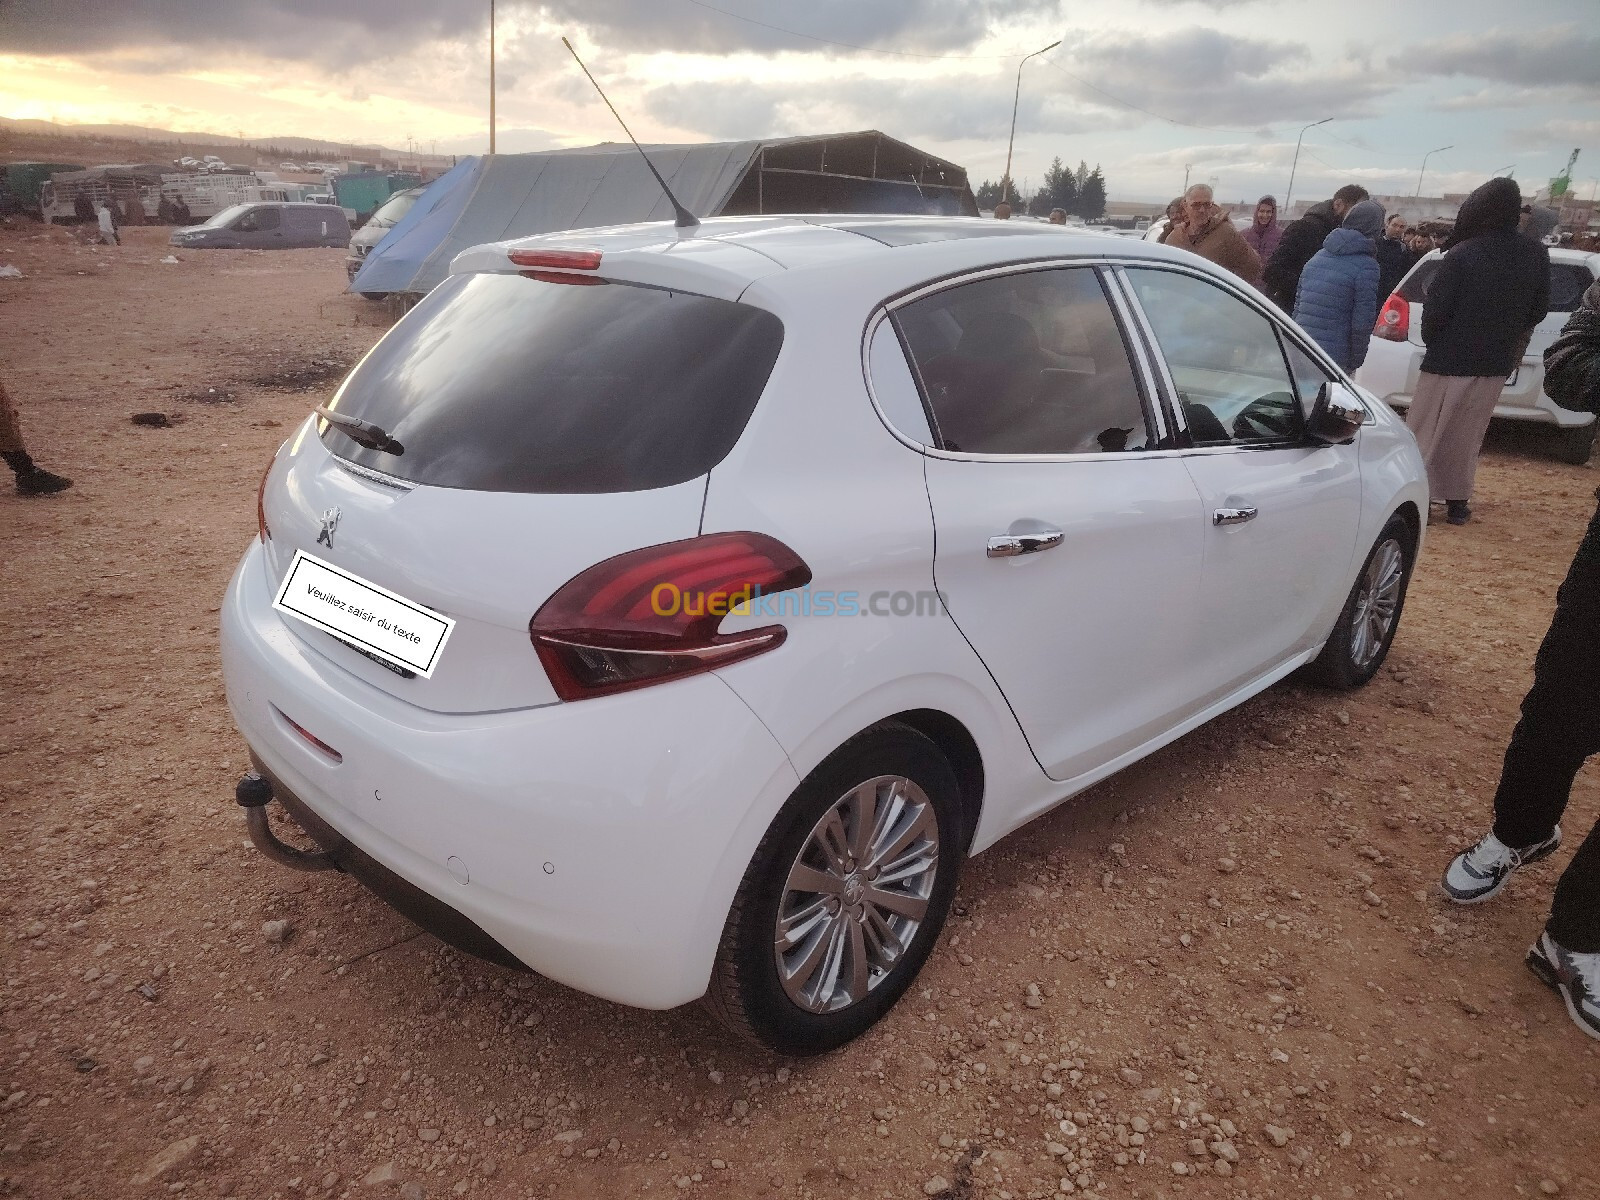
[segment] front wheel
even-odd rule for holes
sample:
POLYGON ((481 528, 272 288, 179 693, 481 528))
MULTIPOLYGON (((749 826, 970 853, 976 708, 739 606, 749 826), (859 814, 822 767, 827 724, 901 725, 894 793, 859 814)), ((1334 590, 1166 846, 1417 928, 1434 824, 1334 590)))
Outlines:
POLYGON ((1389 652, 1401 615, 1415 556, 1415 537, 1410 527, 1400 516, 1390 517, 1356 579, 1333 630, 1313 666, 1314 675, 1326 685, 1343 691, 1362 687, 1374 677, 1389 652))
POLYGON ((948 762, 928 737, 906 726, 890 721, 858 734, 817 767, 794 792, 767 831, 741 883, 725 927, 706 1001, 715 1016, 745 1041, 784 1055, 803 1056, 826 1052, 858 1036, 885 1014, 908 988, 932 950, 953 899, 964 843, 959 786, 948 762))

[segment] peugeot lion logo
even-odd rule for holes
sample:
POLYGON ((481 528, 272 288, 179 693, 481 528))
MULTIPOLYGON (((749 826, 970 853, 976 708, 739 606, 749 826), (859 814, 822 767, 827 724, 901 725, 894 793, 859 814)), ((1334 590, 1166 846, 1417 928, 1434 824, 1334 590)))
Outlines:
POLYGON ((324 511, 321 515, 321 528, 317 540, 317 545, 326 545, 329 549, 333 549, 333 537, 338 525, 342 513, 338 507, 333 507, 324 511))

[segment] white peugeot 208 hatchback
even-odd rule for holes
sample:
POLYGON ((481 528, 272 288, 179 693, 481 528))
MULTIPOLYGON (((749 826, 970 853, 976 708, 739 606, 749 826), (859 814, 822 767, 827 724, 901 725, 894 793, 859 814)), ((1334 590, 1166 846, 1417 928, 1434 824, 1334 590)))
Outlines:
POLYGON ((978 219, 869 217, 713 219, 688 232, 657 223, 479 246, 459 255, 448 278, 393 327, 278 453, 260 485, 260 531, 229 584, 221 631, 228 700, 256 764, 237 789, 257 846, 289 866, 346 869, 414 919, 467 951, 630 1005, 664 1009, 700 998, 747 1039, 788 1054, 818 1053, 863 1032, 903 994, 938 938, 964 857, 1308 663, 1332 686, 1357 687, 1376 673, 1394 636, 1427 513, 1426 473, 1408 430, 1255 292, 1191 254, 1150 243, 978 219), (276 800, 321 847, 286 845, 267 819, 276 800))

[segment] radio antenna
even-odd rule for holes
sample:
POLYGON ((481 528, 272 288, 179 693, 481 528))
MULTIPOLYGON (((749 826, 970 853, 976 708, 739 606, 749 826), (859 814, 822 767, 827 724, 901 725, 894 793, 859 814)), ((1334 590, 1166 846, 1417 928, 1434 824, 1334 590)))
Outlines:
POLYGON ((610 111, 617 120, 637 150, 674 209, 676 214, 675 226, 681 229, 694 228, 700 224, 699 220, 679 202, 655 166, 644 151, 622 118, 576 52, 569 40, 564 35, 561 40, 610 111))

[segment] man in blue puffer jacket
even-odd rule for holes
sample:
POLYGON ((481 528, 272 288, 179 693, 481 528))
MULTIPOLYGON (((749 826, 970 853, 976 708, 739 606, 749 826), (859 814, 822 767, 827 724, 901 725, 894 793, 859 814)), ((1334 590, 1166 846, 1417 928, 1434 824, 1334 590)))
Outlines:
POLYGON ((1384 209, 1376 201, 1364 200, 1351 207, 1340 227, 1328 234, 1321 248, 1307 264, 1301 276, 1293 312, 1294 319, 1342 367, 1352 372, 1364 362, 1377 316, 1380 272, 1375 244, 1383 229, 1384 209))

